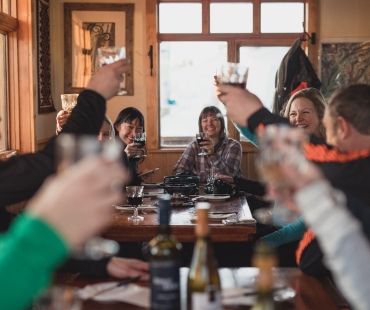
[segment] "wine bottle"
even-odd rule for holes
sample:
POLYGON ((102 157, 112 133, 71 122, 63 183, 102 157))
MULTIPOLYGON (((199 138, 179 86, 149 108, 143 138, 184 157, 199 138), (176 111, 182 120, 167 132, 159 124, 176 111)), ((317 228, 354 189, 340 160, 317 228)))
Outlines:
POLYGON ((171 235, 169 222, 170 216, 170 195, 167 194, 162 196, 159 202, 159 219, 158 234, 149 243, 149 255, 151 279, 150 281, 151 289, 151 309, 158 310, 165 310, 180 309, 180 272, 181 250, 182 246, 173 235, 171 235))
POLYGON ((212 242, 211 244, 208 222, 208 212, 211 204, 204 202, 196 204, 197 220, 195 231, 197 239, 196 240, 188 277, 187 292, 187 309, 197 310, 200 309, 214 310, 222 309, 220 280, 218 272, 217 265, 213 252, 212 242))
POLYGON ((277 256, 274 249, 262 244, 258 244, 255 249, 252 261, 253 266, 259 268, 259 273, 256 279, 256 288, 258 292, 257 299, 255 304, 252 308, 252 310, 276 310, 276 308, 273 296, 274 288, 274 279, 273 268, 277 266, 277 256))

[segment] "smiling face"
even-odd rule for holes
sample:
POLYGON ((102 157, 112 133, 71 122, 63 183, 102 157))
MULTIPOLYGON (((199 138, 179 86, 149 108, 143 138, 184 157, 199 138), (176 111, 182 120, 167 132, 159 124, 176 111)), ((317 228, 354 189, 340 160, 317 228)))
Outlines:
POLYGON ((312 102, 305 98, 301 97, 294 100, 291 105, 289 112, 289 122, 294 126, 302 128, 306 131, 312 134, 316 134, 316 135, 320 136, 319 128, 319 124, 320 124, 318 115, 316 111, 312 102))
POLYGON ((210 115, 202 117, 201 122, 202 130, 203 132, 207 132, 210 138, 218 138, 221 128, 220 119, 214 115, 210 115))
POLYGON ((116 125, 116 129, 121 140, 127 145, 133 142, 132 137, 134 133, 139 133, 143 132, 143 127, 140 123, 139 119, 137 118, 130 123, 123 122, 123 123, 116 125))

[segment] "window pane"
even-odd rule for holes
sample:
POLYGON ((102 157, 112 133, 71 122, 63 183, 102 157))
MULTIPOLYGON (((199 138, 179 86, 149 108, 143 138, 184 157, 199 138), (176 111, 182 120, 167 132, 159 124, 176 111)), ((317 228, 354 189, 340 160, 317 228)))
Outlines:
MULTIPOLYGON (((288 51, 290 47, 240 47, 240 62, 249 65, 249 72, 247 84, 248 90, 257 95, 261 100, 265 107, 271 110, 275 89, 275 78, 277 70, 278 69, 283 58, 288 51)), ((241 141, 248 141, 243 137, 241 136, 241 141)))
POLYGON ((216 69, 227 60, 227 42, 162 42, 160 45, 160 120, 161 146, 187 145, 191 141, 195 139, 195 133, 198 132, 198 115, 205 106, 213 105, 219 107, 224 114, 225 109, 223 105, 219 102, 215 96, 215 89, 213 83, 213 76, 216 75, 216 69))
POLYGON ((261 33, 303 33, 304 11, 304 7, 303 3, 261 3, 261 33))
POLYGON ((159 33, 202 33, 202 7, 200 3, 161 3, 159 6, 159 33))
POLYGON ((6 71, 7 73, 6 66, 6 36, 2 34, 0 36, 0 94, 0 151, 3 151, 7 149, 7 129, 6 131, 7 125, 7 98, 6 94, 7 94, 6 90, 7 80, 6 71))
POLYGON ((253 29, 253 3, 211 3, 210 8, 210 33, 252 33, 253 29))

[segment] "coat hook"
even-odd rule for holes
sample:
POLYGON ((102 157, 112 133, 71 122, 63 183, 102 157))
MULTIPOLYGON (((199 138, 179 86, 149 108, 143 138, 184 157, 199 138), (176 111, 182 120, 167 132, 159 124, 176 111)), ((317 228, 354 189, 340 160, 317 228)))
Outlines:
POLYGON ((302 23, 303 29, 303 34, 301 38, 301 41, 304 41, 311 40, 311 44, 315 45, 316 41, 316 34, 314 31, 311 35, 311 36, 307 33, 305 29, 305 25, 303 21, 302 23), (307 35, 307 39, 306 37, 307 35))
POLYGON ((150 45, 150 49, 149 50, 148 55, 150 58, 150 76, 153 76, 153 45, 150 45))

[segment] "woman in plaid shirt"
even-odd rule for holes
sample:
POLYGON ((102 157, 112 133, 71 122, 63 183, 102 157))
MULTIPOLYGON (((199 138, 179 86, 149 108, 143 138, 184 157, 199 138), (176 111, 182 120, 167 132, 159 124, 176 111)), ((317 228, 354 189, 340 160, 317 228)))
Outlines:
POLYGON ((209 154, 205 156, 198 156, 200 149, 200 147, 195 139, 186 149, 176 164, 173 170, 173 174, 184 173, 189 173, 201 176, 206 175, 206 171, 213 167, 218 168, 219 173, 222 174, 232 176, 242 177, 241 167, 242 153, 241 144, 237 141, 226 136, 225 121, 220 110, 214 106, 208 106, 201 111, 198 122, 199 128, 199 132, 207 132, 209 137, 208 141, 202 143, 202 148, 209 154))

